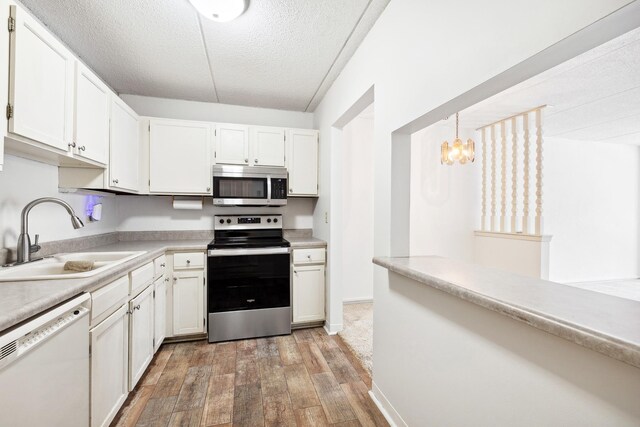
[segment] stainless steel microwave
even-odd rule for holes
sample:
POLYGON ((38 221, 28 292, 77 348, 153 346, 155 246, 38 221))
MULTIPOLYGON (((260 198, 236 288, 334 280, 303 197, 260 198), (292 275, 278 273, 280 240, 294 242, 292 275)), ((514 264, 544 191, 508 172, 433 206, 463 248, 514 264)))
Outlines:
POLYGON ((214 165, 213 170, 213 204, 217 206, 282 206, 287 204, 287 170, 283 168, 254 167, 223 165, 214 165))

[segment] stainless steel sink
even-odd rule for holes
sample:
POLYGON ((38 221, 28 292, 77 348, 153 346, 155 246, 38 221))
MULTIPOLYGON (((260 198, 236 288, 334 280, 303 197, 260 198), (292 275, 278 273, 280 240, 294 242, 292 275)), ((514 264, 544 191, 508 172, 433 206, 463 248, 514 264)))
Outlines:
POLYGON ((125 262, 145 253, 144 251, 124 251, 122 252, 86 252, 58 254, 54 256, 16 266, 0 268, 0 282, 15 281, 67 279, 89 277, 104 271, 109 268, 125 262), (80 272, 64 270, 64 266, 67 261, 90 261, 94 262, 94 269, 90 271, 80 272))

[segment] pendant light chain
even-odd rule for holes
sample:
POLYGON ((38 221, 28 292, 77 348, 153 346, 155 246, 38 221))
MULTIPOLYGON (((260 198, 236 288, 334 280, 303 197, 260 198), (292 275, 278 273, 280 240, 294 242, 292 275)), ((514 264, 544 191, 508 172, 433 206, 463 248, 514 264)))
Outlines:
POLYGON ((459 139, 459 131, 458 133, 459 125, 459 113, 456 113, 456 139, 459 139))

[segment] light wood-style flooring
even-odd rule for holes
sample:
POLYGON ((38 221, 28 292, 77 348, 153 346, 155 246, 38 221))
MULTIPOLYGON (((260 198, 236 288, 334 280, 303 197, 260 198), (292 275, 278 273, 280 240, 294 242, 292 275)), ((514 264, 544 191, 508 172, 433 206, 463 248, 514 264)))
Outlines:
POLYGON ((369 376, 339 337, 327 335, 322 328, 296 330, 292 335, 212 344, 203 341, 163 345, 137 386, 116 417, 111 426, 183 426, 187 427, 230 426, 266 426, 389 426, 368 395, 371 384, 369 376))

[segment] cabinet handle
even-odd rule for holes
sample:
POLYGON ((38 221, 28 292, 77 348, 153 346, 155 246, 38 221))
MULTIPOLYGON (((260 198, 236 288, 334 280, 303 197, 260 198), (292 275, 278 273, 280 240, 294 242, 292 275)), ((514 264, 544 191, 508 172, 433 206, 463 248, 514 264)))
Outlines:
POLYGON ((248 163, 248 158, 246 158, 244 159, 245 163, 248 163))
POLYGON ((74 148, 76 147, 76 143, 74 142, 70 143, 69 142, 68 147, 74 148))
POLYGON ((85 151, 86 149, 84 145, 77 148, 81 151, 85 151))
POLYGON ((162 267, 165 267, 166 265, 167 264, 163 263, 159 265, 162 267))
POLYGON ((115 184, 118 184, 119 182, 119 180, 118 179, 114 179, 111 181, 115 184))
POLYGON ((258 164, 256 163, 258 163, 258 159, 254 159, 254 163, 258 164))
POLYGON ((187 259, 186 262, 188 265, 189 265, 191 261, 187 259))
POLYGON ((164 280, 165 282, 169 282, 169 278, 167 276, 164 280))
POLYGON ((132 315, 133 313, 133 311, 126 311, 125 314, 128 315, 132 315))
POLYGON ((177 281, 177 277, 173 277, 173 281, 176 282, 177 281))
POLYGON ((293 191, 292 187, 291 189, 290 187, 289 192, 292 193, 293 191))
POLYGON ((211 187, 207 187, 206 190, 208 192, 212 191, 211 190, 211 187))
POLYGON ((140 310, 140 306, 141 307, 139 304, 135 306, 134 309, 136 310, 140 310))

